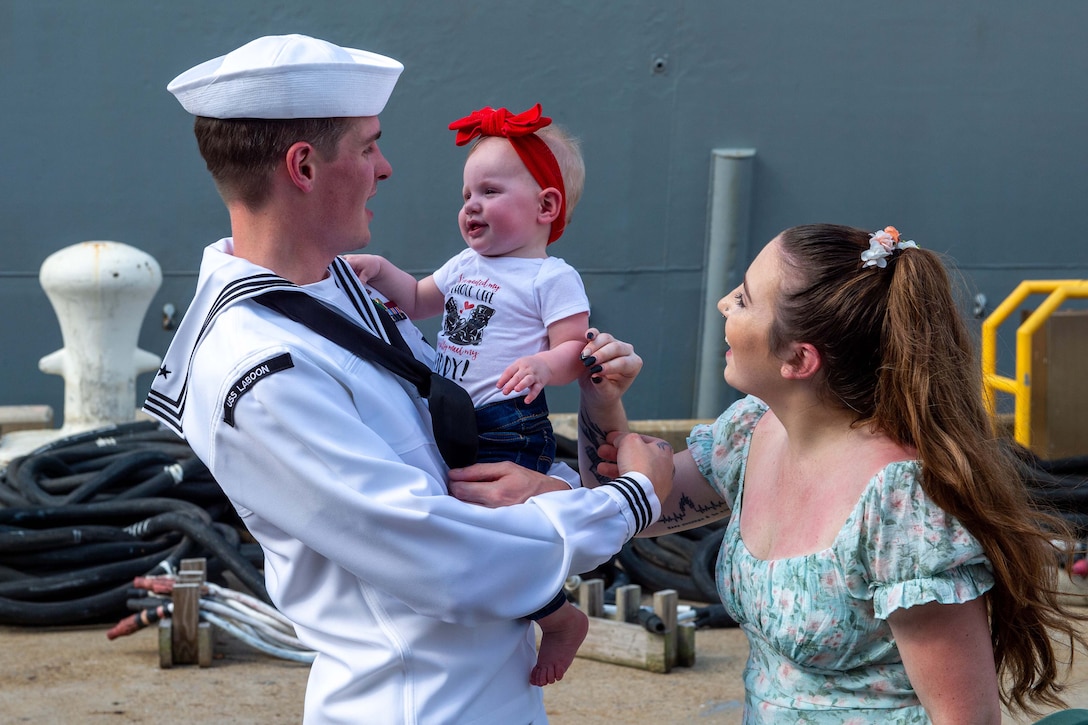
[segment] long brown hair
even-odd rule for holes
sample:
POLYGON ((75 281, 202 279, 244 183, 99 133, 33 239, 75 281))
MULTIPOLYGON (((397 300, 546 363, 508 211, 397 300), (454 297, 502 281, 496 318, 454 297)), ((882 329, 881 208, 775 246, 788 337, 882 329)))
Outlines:
POLYGON ((975 345, 960 312, 946 268, 937 253, 917 247, 894 252, 884 268, 862 266, 861 253, 870 247, 868 231, 825 224, 790 228, 780 235, 784 263, 791 270, 771 334, 771 345, 780 350, 791 340, 811 343, 824 359, 823 393, 829 401, 854 411, 857 425, 869 425, 902 444, 916 448, 921 462, 923 490, 937 505, 956 518, 978 539, 993 567, 995 586, 987 593, 991 635, 1004 704, 1033 714, 1032 702, 1062 707, 1058 657, 1051 636, 1056 635, 1073 646, 1086 644, 1075 623, 1088 621, 1088 615, 1065 608, 1058 592, 1059 540, 1072 547, 1072 536, 1063 520, 1033 505, 1008 441, 1003 440, 982 401, 981 372, 975 345))

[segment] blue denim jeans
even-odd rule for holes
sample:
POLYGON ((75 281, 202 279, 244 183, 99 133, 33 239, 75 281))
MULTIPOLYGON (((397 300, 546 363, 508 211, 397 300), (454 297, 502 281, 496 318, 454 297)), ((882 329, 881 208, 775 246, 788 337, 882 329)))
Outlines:
POLYGON ((549 418, 545 395, 541 393, 531 404, 525 404, 524 396, 489 404, 476 409, 476 415, 480 444, 478 462, 512 461, 524 467, 545 473, 550 469, 556 454, 556 441, 549 418))

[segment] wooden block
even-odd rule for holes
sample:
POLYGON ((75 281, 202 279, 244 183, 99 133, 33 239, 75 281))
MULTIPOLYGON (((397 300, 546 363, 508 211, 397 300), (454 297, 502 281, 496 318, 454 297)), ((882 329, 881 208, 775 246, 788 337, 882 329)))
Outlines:
POLYGON ((198 574, 202 583, 206 578, 206 559, 201 558, 189 558, 181 560, 179 567, 179 576, 184 576, 188 573, 193 573, 198 574))
POLYGON ((165 669, 172 668, 174 663, 173 657, 172 636, 172 625, 170 619, 162 619, 159 623, 159 660, 160 668, 165 669))
POLYGON ((198 664, 209 666, 212 660, 210 627, 199 621, 200 596, 206 580, 206 560, 202 558, 181 560, 172 595, 173 604, 171 648, 173 664, 198 664))
POLYGON ((636 622, 638 612, 641 606, 641 586, 632 584, 619 587, 616 590, 616 610, 613 618, 617 621, 631 623, 636 622))
POLYGON ((591 618, 603 616, 604 611, 603 607, 604 593, 603 580, 596 579, 582 581, 579 587, 578 596, 579 608, 591 618))
POLYGON ((589 631, 578 652, 579 657, 667 674, 674 666, 690 666, 694 661, 694 623, 688 623, 682 636, 678 633, 677 616, 678 593, 674 590, 665 590, 655 593, 653 600, 653 610, 663 625, 661 633, 651 631, 639 621, 641 612, 641 588, 637 585, 628 585, 616 588, 616 611, 607 618, 603 616, 603 580, 588 580, 581 583, 578 594, 579 606, 589 617, 589 631))
POLYGON ((208 622, 200 622, 198 626, 198 663, 200 667, 210 667, 212 663, 214 650, 213 643, 214 632, 211 626, 208 622))
MULTIPOLYGON (((213 661, 214 653, 214 631, 208 622, 200 622, 197 629, 197 656, 196 663, 201 667, 210 667, 213 661)), ((172 620, 164 619, 159 621, 159 660, 160 668, 165 669, 173 668, 175 662, 173 651, 173 631, 172 620)), ((189 663, 176 662, 181 665, 189 663)))
MULTIPOLYGON (((698 424, 705 423, 712 423, 714 419, 660 419, 632 420, 628 422, 632 431, 664 439, 678 451, 683 450, 687 447, 686 439, 693 427, 698 424)), ((556 434, 572 441, 576 441, 578 433, 577 429, 578 419, 578 413, 550 413, 549 419, 556 434)))
POLYGON ((200 584, 183 583, 179 580, 173 588, 172 639, 173 660, 175 664, 198 664, 199 650, 198 633, 200 584))
POLYGON ((640 625, 620 622, 590 616, 589 631, 578 652, 578 656, 609 663, 633 667, 659 673, 666 673, 670 670, 665 655, 664 637, 650 632, 640 625))
POLYGON ((653 611, 661 618, 665 625, 664 640, 664 654, 669 670, 677 664, 677 616, 678 594, 674 589, 657 591, 653 597, 653 611))
POLYGON ((678 624, 677 629, 677 652, 676 665, 683 667, 694 667, 696 658, 695 653, 696 625, 692 622, 683 622, 678 624))

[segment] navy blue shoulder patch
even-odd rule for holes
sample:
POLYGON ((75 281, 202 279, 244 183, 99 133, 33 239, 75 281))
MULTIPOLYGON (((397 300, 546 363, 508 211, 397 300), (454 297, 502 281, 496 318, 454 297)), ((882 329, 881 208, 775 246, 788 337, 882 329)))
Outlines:
POLYGON ((234 418, 235 407, 242 396, 246 393, 261 379, 277 372, 293 367, 293 362, 289 353, 283 353, 255 366, 241 376, 232 386, 224 401, 223 412, 223 421, 232 427, 235 427, 234 418))

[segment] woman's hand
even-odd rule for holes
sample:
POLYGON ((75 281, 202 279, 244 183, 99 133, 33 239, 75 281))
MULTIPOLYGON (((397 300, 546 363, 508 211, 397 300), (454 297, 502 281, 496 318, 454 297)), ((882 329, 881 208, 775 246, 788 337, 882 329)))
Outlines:
POLYGON ((590 328, 586 333, 586 342, 581 353, 581 358, 588 373, 579 377, 580 407, 578 423, 578 468, 584 485, 590 488, 609 479, 598 471, 598 448, 604 444, 609 431, 628 431, 628 423, 621 396, 628 390, 641 369, 643 361, 634 351, 632 346, 594 328, 590 328))
POLYGON ((492 463, 479 463, 463 468, 450 470, 448 477, 449 494, 462 501, 493 508, 522 503, 537 494, 570 489, 565 482, 518 465, 511 461, 492 463))
POLYGON ((601 401, 617 401, 628 390, 642 368, 643 361, 635 352, 631 344, 618 340, 608 333, 601 333, 595 328, 590 328, 586 333, 587 342, 582 351, 581 358, 589 374, 579 379, 582 395, 601 401))
POLYGON ((612 432, 608 434, 606 447, 615 454, 615 464, 603 459, 598 466, 598 472, 610 478, 614 478, 633 471, 646 475, 653 485, 659 499, 663 503, 667 500, 672 489, 674 469, 672 445, 662 439, 636 433, 612 432))

